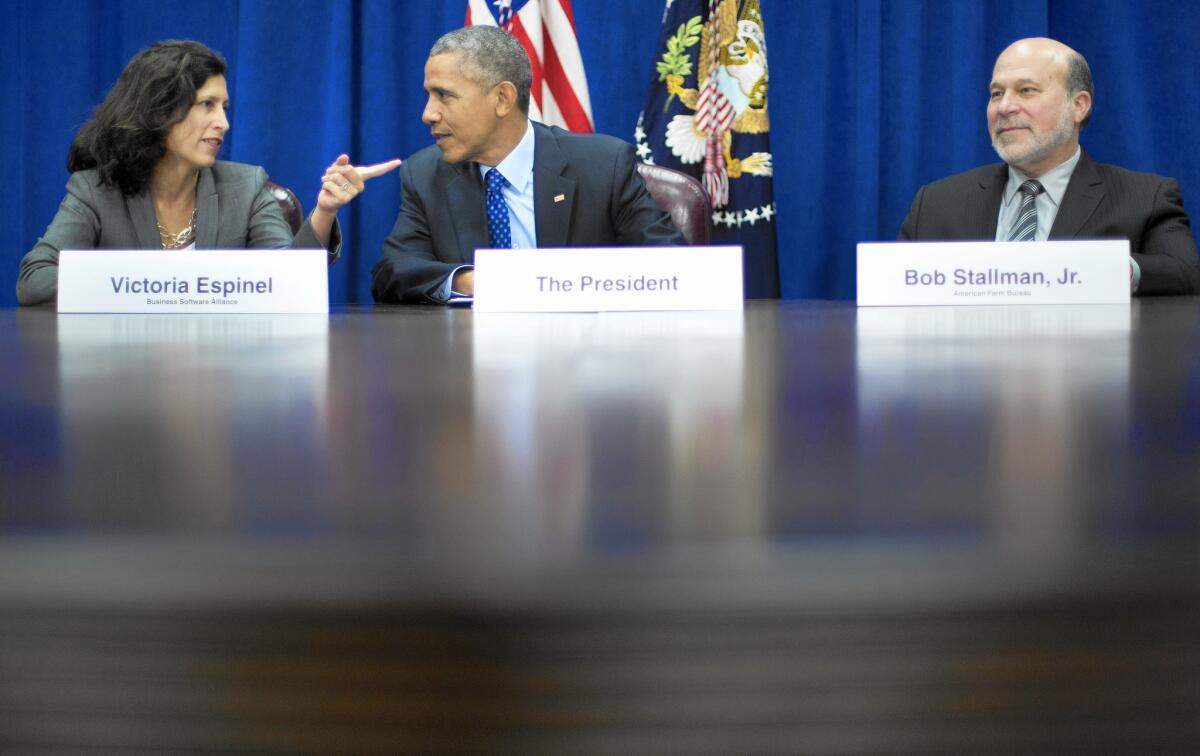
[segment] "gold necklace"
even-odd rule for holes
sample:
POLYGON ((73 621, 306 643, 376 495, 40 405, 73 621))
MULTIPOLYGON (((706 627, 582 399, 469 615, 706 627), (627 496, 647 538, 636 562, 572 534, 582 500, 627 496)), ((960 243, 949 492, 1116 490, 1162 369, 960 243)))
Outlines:
POLYGON ((194 207, 188 225, 177 233, 173 233, 167 230, 161 223, 157 223, 161 246, 165 249, 179 249, 185 247, 194 241, 196 229, 196 216, 197 208, 194 207))

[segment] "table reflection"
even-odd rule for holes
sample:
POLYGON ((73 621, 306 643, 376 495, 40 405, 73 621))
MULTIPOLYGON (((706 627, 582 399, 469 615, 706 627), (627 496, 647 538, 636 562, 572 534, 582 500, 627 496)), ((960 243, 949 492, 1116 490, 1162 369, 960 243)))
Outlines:
POLYGON ((516 550, 575 549, 585 543, 602 552, 637 550, 668 535, 694 537, 717 532, 730 536, 761 531, 763 514, 759 495, 762 458, 751 453, 762 445, 745 443, 758 425, 744 401, 745 361, 743 313, 635 313, 535 315, 474 314, 473 376, 474 406, 473 470, 494 521, 490 538, 501 534, 516 550))
POLYGON ((1078 547, 1090 530, 1095 511, 1130 486, 1122 461, 1103 452, 1129 428, 1131 314, 1127 305, 1070 307, 860 308, 857 317, 857 368, 860 430, 865 457, 882 474, 866 478, 869 499, 893 501, 898 481, 900 498, 969 527, 983 527, 1000 547, 1057 554, 1078 547))
POLYGON ((1086 538, 1197 531, 1200 443, 1200 307, 1184 300, 1117 307, 856 308, 838 303, 753 303, 735 313, 484 314, 446 308, 350 310, 329 316, 59 316, 47 311, 8 313, 8 380, 0 384, 0 405, 8 421, 0 437, 8 527, 253 532, 378 539, 419 560, 570 557, 695 548, 711 544, 746 550, 887 538, 997 544, 1065 554, 1086 538))
POLYGON ((59 405, 62 428, 63 494, 81 522, 102 522, 109 527, 163 525, 214 528, 237 524, 249 526, 282 507, 302 523, 304 508, 319 497, 327 397, 328 325, 327 316, 231 315, 60 315, 57 320, 59 405))
POLYGON ((61 428, 57 403, 57 351, 54 314, 38 308, 24 308, 14 311, 0 313, 0 420, 0 525, 20 526, 46 520, 53 515, 62 500, 62 486, 58 475, 61 451, 61 428))

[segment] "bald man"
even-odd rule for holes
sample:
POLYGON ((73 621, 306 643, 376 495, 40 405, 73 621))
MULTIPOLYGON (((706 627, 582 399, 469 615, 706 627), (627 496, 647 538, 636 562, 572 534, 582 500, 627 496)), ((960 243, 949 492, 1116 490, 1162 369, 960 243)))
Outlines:
POLYGON ((994 148, 1004 162, 974 169, 924 186, 918 191, 899 233, 900 240, 992 240, 1129 239, 1131 245, 1130 290, 1139 295, 1200 293, 1200 260, 1176 180, 1097 163, 1079 146, 1079 134, 1091 115, 1093 87, 1089 66, 1081 55, 1056 40, 1035 38, 1016 41, 1001 53, 994 66, 986 117, 994 148))

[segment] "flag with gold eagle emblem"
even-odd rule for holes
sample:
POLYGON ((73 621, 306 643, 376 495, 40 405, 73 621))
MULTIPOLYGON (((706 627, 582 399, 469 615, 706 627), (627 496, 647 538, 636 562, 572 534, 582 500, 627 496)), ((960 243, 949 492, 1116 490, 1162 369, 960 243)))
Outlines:
POLYGON ((779 297, 771 154, 769 144, 767 48, 760 0, 667 0, 649 91, 634 134, 638 155, 643 161, 671 167, 694 175, 704 184, 712 203, 713 243, 742 245, 744 251, 745 295, 750 298, 779 297))

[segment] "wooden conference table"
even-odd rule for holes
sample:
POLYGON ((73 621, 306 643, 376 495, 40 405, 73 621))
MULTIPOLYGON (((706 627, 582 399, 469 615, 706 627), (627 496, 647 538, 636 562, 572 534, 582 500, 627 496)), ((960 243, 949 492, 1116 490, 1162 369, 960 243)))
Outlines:
POLYGON ((438 308, 338 308, 326 316, 58 316, 50 310, 0 310, 0 753, 616 753, 620 754, 1197 753, 1200 738, 1200 299, 1161 299, 1117 307, 857 308, 844 302, 749 302, 742 313, 492 315, 438 308))

